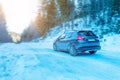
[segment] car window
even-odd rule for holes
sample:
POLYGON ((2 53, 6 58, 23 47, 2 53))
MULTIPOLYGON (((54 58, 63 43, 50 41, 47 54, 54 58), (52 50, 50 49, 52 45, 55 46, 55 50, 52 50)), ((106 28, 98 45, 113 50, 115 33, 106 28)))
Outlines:
POLYGON ((85 36, 83 35, 88 36, 95 36, 95 34, 91 31, 80 31, 79 30, 78 35, 85 36))
POLYGON ((65 38, 65 34, 64 34, 60 36, 59 39, 64 39, 65 38))
POLYGON ((67 33, 65 36, 66 39, 71 38, 71 33, 67 33))
POLYGON ((77 33, 75 31, 73 34, 72 32, 72 36, 71 39, 76 39, 77 35, 77 33))
POLYGON ((67 33, 62 35, 59 37, 59 40, 67 40, 71 38, 71 36, 72 38, 71 33, 67 33))

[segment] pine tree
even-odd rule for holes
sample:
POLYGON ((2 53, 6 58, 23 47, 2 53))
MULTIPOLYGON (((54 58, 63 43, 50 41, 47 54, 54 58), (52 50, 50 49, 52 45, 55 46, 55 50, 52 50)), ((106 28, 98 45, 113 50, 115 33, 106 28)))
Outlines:
POLYGON ((113 8, 112 6, 113 11, 118 13, 119 15, 120 13, 120 1, 118 0, 114 0, 113 3, 113 8))
POLYGON ((72 1, 70 0, 57 0, 59 5, 60 5, 61 17, 62 15, 61 19, 62 17, 62 21, 69 21, 70 19, 71 12, 74 6, 73 5, 72 1))
POLYGON ((57 13, 56 10, 55 1, 53 0, 42 0, 41 4, 42 4, 40 7, 38 16, 36 18, 36 22, 35 20, 36 25, 38 28, 41 36, 44 36, 46 33, 47 32, 51 29, 50 28, 55 26, 56 24, 57 26, 57 20, 56 22, 57 16, 56 18, 57 13))

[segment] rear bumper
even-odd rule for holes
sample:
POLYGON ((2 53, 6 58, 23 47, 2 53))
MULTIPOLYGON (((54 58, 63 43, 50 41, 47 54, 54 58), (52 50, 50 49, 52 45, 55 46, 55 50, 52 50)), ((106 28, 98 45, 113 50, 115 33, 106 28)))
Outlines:
POLYGON ((81 52, 88 51, 96 51, 101 49, 101 47, 99 46, 91 46, 87 47, 81 47, 77 49, 77 52, 81 52))

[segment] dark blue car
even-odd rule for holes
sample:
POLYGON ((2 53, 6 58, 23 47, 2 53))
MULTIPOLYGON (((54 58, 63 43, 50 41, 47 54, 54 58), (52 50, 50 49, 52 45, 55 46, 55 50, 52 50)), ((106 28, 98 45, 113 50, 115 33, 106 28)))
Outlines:
POLYGON ((91 54, 93 54, 97 52, 97 51, 101 49, 100 44, 100 42, 97 36, 91 31, 85 30, 81 30, 83 31, 73 31, 67 32, 63 34, 59 37, 58 37, 54 43, 53 42, 53 47, 55 51, 63 51, 68 52, 73 56, 79 55, 77 54, 79 53, 83 53, 87 51, 91 54))

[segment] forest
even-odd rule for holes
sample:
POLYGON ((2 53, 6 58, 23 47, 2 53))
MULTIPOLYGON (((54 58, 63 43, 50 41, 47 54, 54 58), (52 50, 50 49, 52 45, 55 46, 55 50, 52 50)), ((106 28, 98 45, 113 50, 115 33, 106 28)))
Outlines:
MULTIPOLYGON (((42 31, 41 34, 49 30, 49 28, 54 27, 54 26, 62 24, 64 22, 70 21, 74 21, 74 19, 81 18, 85 19, 83 23, 86 23, 83 25, 78 27, 90 27, 95 29, 96 30, 100 30, 101 33, 99 34, 105 34, 111 32, 119 33, 120 24, 120 4, 119 0, 86 0, 88 1, 82 0, 76 0, 78 1, 72 0, 46 0, 46 1, 44 0, 42 4, 44 5, 41 9, 40 7, 40 12, 36 20, 36 24, 39 25, 40 30, 42 31), (42 29, 45 27, 47 29, 42 29), (93 28, 93 24, 95 25, 93 28), (39 20, 40 18, 41 20, 41 21, 39 20), (41 26, 43 27, 40 27, 41 26)), ((71 26, 68 26, 72 29, 73 28, 75 24, 71 26)), ((76 23, 79 24, 81 23, 76 23)))
MULTIPOLYGON (((95 32, 100 35, 102 35, 110 33, 114 33, 119 34, 120 32, 120 1, 118 0, 39 0, 38 13, 35 19, 36 20, 31 23, 30 23, 29 27, 25 29, 21 35, 23 41, 26 40, 30 40, 34 38, 41 37, 46 37, 46 35, 50 32, 51 28, 53 28, 57 26, 60 28, 66 29, 66 27, 72 30, 75 28, 81 29, 88 28, 92 29, 95 32), (76 23, 75 20, 77 19, 81 19, 82 20, 76 23), (35 27, 32 27, 33 26, 35 27)), ((3 16, 1 13, 0 16, 3 16)), ((1 19, 3 18, 1 17, 0 17, 1 19)), ((1 25, 0 27, 2 27, 1 25)))

